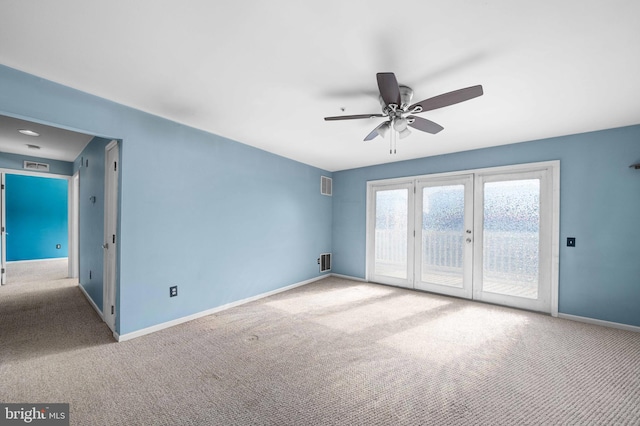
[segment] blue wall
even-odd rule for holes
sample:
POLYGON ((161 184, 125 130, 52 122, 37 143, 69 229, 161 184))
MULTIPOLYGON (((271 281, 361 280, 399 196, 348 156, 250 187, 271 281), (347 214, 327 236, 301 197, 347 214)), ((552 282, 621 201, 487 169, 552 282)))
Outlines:
POLYGON ((21 175, 7 174, 5 178, 6 224, 7 261, 33 260, 68 257, 68 183, 66 179, 55 179, 21 175), (55 248, 59 243, 60 249, 55 248))
POLYGON ((73 164, 73 172, 79 171, 79 268, 79 283, 86 291, 98 307, 102 310, 103 302, 103 251, 102 247, 104 236, 104 185, 105 163, 105 147, 111 140, 95 137, 88 144, 73 164))
POLYGON ((333 272, 360 278, 365 278, 366 182, 371 180, 428 174, 551 160, 561 160, 559 311, 563 313, 640 326, 640 228, 637 223, 640 216, 640 171, 628 168, 631 164, 640 162, 640 125, 622 128, 509 145, 338 172, 334 172, 333 233, 333 272), (564 243, 567 237, 576 237, 576 248, 568 248, 564 243))
MULTIPOLYGON (((82 132, 121 140, 120 244, 117 297, 118 311, 116 328, 120 335, 320 276, 316 260, 320 253, 331 251, 332 198, 321 195, 319 189, 320 176, 330 173, 211 134, 169 121, 5 67, 0 65, 0 113, 82 132), (169 288, 178 284, 180 296, 169 299, 169 288)), ((97 287, 90 292, 96 303, 99 291, 97 287)))

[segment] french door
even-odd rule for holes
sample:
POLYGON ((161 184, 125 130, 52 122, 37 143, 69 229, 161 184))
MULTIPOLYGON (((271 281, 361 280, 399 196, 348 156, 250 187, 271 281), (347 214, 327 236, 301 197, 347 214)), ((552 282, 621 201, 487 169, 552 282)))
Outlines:
POLYGON ((551 162, 466 172, 373 182, 368 183, 367 255, 367 279, 371 281, 544 312, 557 312, 557 299, 552 293, 557 291, 557 265, 552 260, 557 249, 557 198, 558 162, 551 162))
POLYGON ((404 287, 413 288, 413 229, 413 183, 407 182, 397 184, 377 185, 370 198, 370 206, 374 214, 369 216, 370 227, 374 237, 367 239, 370 245, 367 249, 374 261, 370 264, 369 280, 377 282, 404 287))
POLYGON ((416 257, 414 263, 416 273, 414 286, 418 289, 460 297, 471 298, 472 293, 473 219, 473 175, 463 175, 458 177, 440 178, 430 178, 417 180, 415 193, 416 235, 414 241, 416 257))

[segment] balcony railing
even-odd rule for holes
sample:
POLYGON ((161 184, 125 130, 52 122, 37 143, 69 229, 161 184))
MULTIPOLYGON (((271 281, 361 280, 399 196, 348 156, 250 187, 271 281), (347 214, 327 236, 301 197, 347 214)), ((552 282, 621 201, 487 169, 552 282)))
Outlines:
MULTIPOLYGON (((499 283, 503 282, 522 287, 537 287, 539 241, 537 232, 494 232, 485 230, 483 246, 483 280, 487 289, 490 282, 499 283)), ((457 271, 461 273, 463 266, 465 235, 457 232, 422 231, 422 270, 434 274, 449 275, 457 271)), ((399 276, 401 270, 406 272, 407 262, 407 233, 394 230, 375 230, 375 261, 386 271, 399 270, 395 272, 391 272, 389 276, 399 276)))

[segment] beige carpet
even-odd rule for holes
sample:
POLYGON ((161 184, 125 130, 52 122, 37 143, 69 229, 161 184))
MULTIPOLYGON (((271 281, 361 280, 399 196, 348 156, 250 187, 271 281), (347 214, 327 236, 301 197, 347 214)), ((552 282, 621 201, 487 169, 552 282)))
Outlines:
POLYGON ((32 282, 0 288, 0 402, 70 402, 72 425, 413 425, 640 424, 640 335, 526 312, 412 291, 330 278, 127 342, 114 343, 109 332, 71 280, 32 282))

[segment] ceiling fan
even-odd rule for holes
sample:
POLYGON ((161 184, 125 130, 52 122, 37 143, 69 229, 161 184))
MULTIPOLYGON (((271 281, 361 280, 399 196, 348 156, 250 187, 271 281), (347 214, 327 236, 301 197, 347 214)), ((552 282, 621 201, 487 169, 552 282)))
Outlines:
POLYGON ((413 90, 407 86, 399 85, 393 72, 385 72, 377 74, 377 81, 380 94, 379 98, 382 108, 382 113, 324 117, 325 121, 347 120, 354 119, 386 118, 386 120, 379 125, 365 137, 363 141, 369 141, 379 136, 384 137, 390 129, 390 153, 396 153, 396 134, 403 139, 411 133, 408 127, 432 134, 440 132, 444 128, 433 121, 413 115, 420 113, 444 107, 475 98, 483 94, 483 89, 481 85, 472 86, 443 94, 412 104, 413 90))

